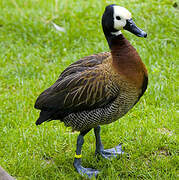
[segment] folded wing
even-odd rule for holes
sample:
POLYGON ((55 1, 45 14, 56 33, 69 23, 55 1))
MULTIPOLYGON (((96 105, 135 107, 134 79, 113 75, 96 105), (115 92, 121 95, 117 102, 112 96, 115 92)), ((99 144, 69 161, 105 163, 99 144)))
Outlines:
POLYGON ((70 113, 93 109, 102 107, 109 103, 115 99, 117 95, 111 94, 109 90, 107 90, 107 80, 105 76, 102 72, 99 67, 103 60, 109 56, 109 53, 103 53, 100 55, 94 55, 78 61, 74 63, 64 70, 57 81, 49 88, 42 93, 38 98, 35 104, 35 108, 40 109, 49 115, 48 119, 61 119, 70 113))

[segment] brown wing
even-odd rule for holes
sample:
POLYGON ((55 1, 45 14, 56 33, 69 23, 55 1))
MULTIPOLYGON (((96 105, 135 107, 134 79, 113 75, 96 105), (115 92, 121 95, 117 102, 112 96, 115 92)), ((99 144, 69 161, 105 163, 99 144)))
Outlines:
POLYGON ((104 75, 100 69, 100 65, 107 56, 100 58, 97 55, 98 59, 96 57, 80 60, 75 63, 71 65, 66 69, 64 71, 54 85, 53 85, 42 93, 38 98, 36 102, 35 107, 42 110, 49 111, 58 110, 58 115, 62 118, 68 114, 74 112, 92 109, 102 107, 110 102, 117 97, 115 95, 111 95, 110 91, 108 91, 106 86, 107 80, 104 75))
POLYGON ((59 79, 61 79, 69 75, 74 73, 81 72, 94 67, 102 63, 103 61, 104 60, 112 54, 109 52, 104 52, 102 53, 96 54, 89 56, 87 56, 73 63, 63 71, 59 77, 59 79))

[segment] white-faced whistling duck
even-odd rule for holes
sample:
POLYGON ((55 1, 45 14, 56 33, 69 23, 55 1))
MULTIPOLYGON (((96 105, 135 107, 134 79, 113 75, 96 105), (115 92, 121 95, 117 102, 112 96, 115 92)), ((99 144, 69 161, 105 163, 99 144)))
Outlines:
POLYGON ((136 50, 122 34, 120 30, 124 29, 132 33, 139 37, 147 37, 147 33, 136 26, 131 17, 131 13, 123 7, 114 4, 107 6, 102 17, 102 23, 103 31, 109 46, 111 52, 100 53, 85 57, 73 63, 63 71, 56 82, 50 87, 40 94, 35 103, 35 109, 41 109, 40 116, 36 122, 36 126, 46 121, 55 120, 61 120, 66 126, 70 126, 73 130, 80 131, 80 133, 77 139, 77 146, 74 161, 74 166, 78 173, 89 177, 96 176, 100 171, 88 168, 84 168, 81 164, 81 151, 84 141, 84 137, 93 127, 96 139, 96 154, 100 154, 104 158, 116 157, 118 155, 123 153, 121 145, 116 146, 115 148, 104 150, 100 136, 100 125, 108 124, 117 120, 126 114, 139 100, 146 90, 148 82, 148 77, 146 68, 136 50))

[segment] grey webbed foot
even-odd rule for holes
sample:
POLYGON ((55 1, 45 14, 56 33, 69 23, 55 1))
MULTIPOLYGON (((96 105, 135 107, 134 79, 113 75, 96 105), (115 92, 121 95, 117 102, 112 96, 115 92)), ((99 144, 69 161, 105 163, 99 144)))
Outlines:
POLYGON ((91 168, 85 168, 82 166, 81 165, 81 160, 79 159, 75 159, 74 164, 75 169, 76 169, 79 174, 85 177, 92 178, 93 177, 97 177, 97 176, 99 173, 99 171, 91 168))
POLYGON ((120 144, 113 148, 104 150, 101 140, 100 133, 100 126, 96 126, 98 127, 94 128, 94 131, 96 139, 96 152, 95 150, 96 155, 99 154, 104 158, 107 159, 116 158, 125 153, 122 150, 122 145, 120 144))
POLYGON ((97 155, 100 154, 103 158, 108 159, 120 157, 123 153, 124 155, 124 151, 122 151, 122 147, 121 144, 117 145, 116 147, 109 149, 105 149, 105 150, 102 148, 94 153, 97 155))

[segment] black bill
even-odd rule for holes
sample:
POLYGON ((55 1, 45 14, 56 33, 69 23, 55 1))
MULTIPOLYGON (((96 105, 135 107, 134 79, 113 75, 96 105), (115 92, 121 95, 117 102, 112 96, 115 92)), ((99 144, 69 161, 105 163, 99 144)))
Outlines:
POLYGON ((146 38, 147 37, 147 33, 142 30, 143 29, 138 28, 132 19, 129 19, 124 27, 125 30, 127 30, 132 33, 139 37, 142 37, 146 38))

